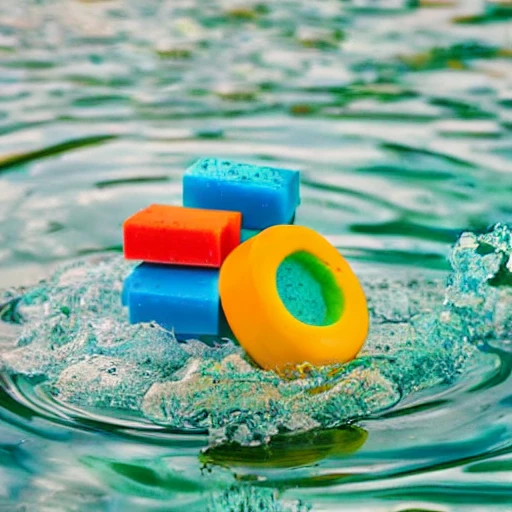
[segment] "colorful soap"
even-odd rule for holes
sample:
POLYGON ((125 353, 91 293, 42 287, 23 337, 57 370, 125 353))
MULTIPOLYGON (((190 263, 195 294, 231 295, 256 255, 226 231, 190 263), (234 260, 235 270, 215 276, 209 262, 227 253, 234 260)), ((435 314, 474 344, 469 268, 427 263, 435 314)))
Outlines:
POLYGON ((279 225, 271 227, 252 237, 237 247, 228 257, 220 270, 219 289, 224 314, 237 340, 255 362, 265 369, 284 373, 305 363, 321 366, 344 363, 353 359, 361 349, 367 336, 369 325, 369 316, 365 295, 357 277, 335 247, 317 232, 302 226, 279 225))
POLYGON ((128 218, 124 224, 124 255, 126 259, 155 263, 219 268, 226 257, 240 243, 241 229, 241 216, 239 212, 197 209, 154 204, 128 218))
POLYGON ((242 213, 242 227, 246 229, 261 230, 274 225, 291 223, 294 217, 296 209, 300 202, 299 191, 299 171, 251 165, 212 158, 200 160, 187 170, 183 179, 183 204, 188 207, 237 211, 242 213))
POLYGON ((219 273, 217 269, 162 265, 146 263, 142 263, 134 269, 125 281, 123 293, 123 302, 128 306, 130 323, 155 322, 166 329, 173 330, 175 334, 214 335, 219 333, 221 317, 220 302, 218 291, 218 277, 219 273))

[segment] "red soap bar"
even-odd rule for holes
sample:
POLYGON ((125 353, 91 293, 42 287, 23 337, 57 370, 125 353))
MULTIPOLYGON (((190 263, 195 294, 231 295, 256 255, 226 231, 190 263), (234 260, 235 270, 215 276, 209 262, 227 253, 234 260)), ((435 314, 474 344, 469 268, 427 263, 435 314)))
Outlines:
POLYGON ((124 221, 124 254, 126 259, 141 260, 146 262, 219 268, 229 253, 240 244, 241 228, 241 213, 224 211, 199 209, 153 204, 124 221))

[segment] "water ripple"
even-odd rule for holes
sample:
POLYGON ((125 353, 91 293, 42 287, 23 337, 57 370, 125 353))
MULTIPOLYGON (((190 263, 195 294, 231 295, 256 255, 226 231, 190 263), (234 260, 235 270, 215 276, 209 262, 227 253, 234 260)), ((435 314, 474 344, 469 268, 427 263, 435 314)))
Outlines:
MULTIPOLYGON (((358 272, 395 275, 406 270, 414 273, 429 294, 427 282, 444 279, 450 247, 464 230, 482 232, 496 222, 511 222, 512 53, 508 29, 512 12, 507 2, 460 0, 338 0, 269 2, 137 0, 24 0, 0 3, 0 289, 8 289, 8 297, 0 296, 0 316, 12 322, 20 285, 32 285, 63 261, 120 251, 122 219, 151 202, 180 203, 180 174, 196 157, 211 155, 302 170, 302 203, 296 222, 317 228, 349 258, 358 272)), ((267 450, 208 449, 202 434, 188 436, 130 418, 71 410, 23 380, 3 382, 0 428, 0 509, 10 510, 14 501, 21 507, 54 510, 164 509, 171 499, 175 510, 239 510, 242 503, 257 503, 266 510, 304 510, 300 499, 320 510, 388 510, 510 511, 511 406, 509 325, 490 341, 478 362, 459 382, 407 398, 399 407, 353 426, 275 442, 267 450)), ((16 324, 0 322, 0 351, 6 350, 18 333, 16 324)), ((402 298, 393 288, 387 301, 400 306, 402 298)))

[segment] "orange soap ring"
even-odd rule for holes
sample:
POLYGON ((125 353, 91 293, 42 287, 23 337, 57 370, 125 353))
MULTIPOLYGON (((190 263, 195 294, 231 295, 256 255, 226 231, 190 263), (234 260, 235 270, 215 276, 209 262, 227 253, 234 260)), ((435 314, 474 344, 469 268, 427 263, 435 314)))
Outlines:
MULTIPOLYGON (((244 349, 263 369, 283 371, 306 362, 315 365, 325 365, 345 362, 354 358, 360 350, 367 336, 369 325, 369 318, 365 296, 358 280, 346 261, 328 241, 314 230, 301 226, 279 225, 267 229, 240 245, 227 257, 220 271, 219 288, 222 305, 230 327, 244 349), (327 325, 313 325, 305 323, 292 315, 283 302, 277 286, 277 271, 284 259, 297 253, 308 254, 317 260, 331 280, 336 292, 341 292, 342 302, 335 316, 330 312, 331 319, 327 325)), ((328 309, 329 305, 326 291, 322 290, 328 309)))

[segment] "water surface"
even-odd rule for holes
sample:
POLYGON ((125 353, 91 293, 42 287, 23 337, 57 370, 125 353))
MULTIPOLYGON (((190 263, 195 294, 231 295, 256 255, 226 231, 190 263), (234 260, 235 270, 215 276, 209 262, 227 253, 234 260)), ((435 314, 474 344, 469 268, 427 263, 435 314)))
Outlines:
MULTIPOLYGON (((182 171, 198 157, 211 155, 302 170, 302 204, 296 222, 319 230, 347 257, 366 285, 375 326, 385 325, 374 340, 387 336, 392 351, 414 324, 410 314, 442 310, 450 266, 448 256, 462 231, 485 232, 491 224, 511 221, 512 91, 511 8, 504 2, 299 1, 266 2, 129 0, 103 2, 8 0, 0 4, 0 283, 2 303, 23 295, 22 285, 32 288, 62 264, 115 258, 121 247, 121 223, 128 215, 152 202, 180 204, 182 171)), ((472 340, 480 350, 458 366, 447 356, 444 382, 432 382, 336 428, 310 430, 295 437, 277 435, 257 446, 218 443, 197 428, 186 433, 167 423, 145 421, 119 404, 83 404, 84 391, 74 400, 60 401, 27 375, 4 371, 0 415, 0 510, 208 510, 239 510, 242 502, 260 510, 477 511, 512 510, 512 420, 510 324, 505 313, 493 317, 494 335, 472 340)), ((1 311, 0 348, 7 353, 20 335, 13 301, 1 311)), ((453 260, 466 280, 451 285, 472 287, 475 268, 453 260)), ((456 302, 456 307, 479 313, 478 305, 456 302)), ((390 351, 383 343, 374 353, 390 351)))

